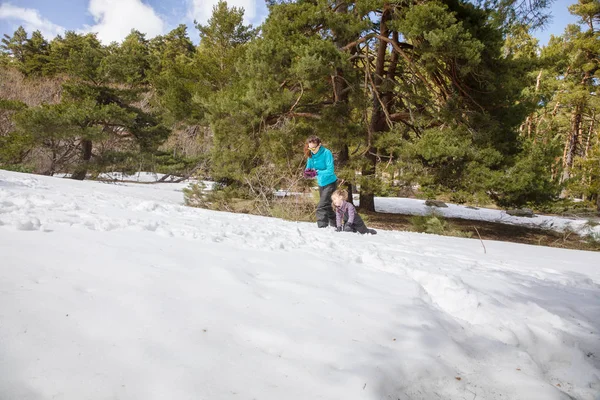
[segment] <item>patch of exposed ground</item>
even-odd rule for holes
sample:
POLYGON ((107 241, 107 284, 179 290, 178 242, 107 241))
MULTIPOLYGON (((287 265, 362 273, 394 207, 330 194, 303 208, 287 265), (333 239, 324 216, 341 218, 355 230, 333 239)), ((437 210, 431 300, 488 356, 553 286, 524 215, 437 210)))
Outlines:
MULTIPOLYGON (((591 241, 586 238, 571 232, 562 233, 550 230, 500 223, 452 218, 443 218, 448 224, 448 231, 452 230, 472 233, 472 240, 479 240, 479 235, 484 240, 493 240, 528 244, 571 249, 595 251, 600 251, 600 243, 591 241)), ((360 214, 368 216, 368 226, 374 228, 407 231, 416 231, 415 226, 411 221, 412 216, 408 215, 385 213, 375 213, 359 210, 360 214)))

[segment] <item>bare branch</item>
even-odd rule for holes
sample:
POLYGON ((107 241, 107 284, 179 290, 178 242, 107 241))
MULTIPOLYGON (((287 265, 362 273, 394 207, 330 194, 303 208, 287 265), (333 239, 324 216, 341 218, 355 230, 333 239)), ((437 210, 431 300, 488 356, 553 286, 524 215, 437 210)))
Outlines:
POLYGON ((290 109, 289 112, 290 114, 298 104, 301 99, 303 96, 304 92, 302 83, 300 82, 301 93, 300 94, 296 101, 290 109))

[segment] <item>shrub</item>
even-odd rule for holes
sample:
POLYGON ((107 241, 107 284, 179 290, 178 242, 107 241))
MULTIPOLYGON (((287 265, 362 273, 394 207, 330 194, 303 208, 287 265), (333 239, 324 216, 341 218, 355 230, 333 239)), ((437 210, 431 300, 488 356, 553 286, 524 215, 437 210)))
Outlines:
POLYGON ((431 213, 423 216, 413 216, 411 219, 411 223, 415 231, 426 233, 447 236, 466 237, 468 238, 472 237, 472 232, 463 231, 456 229, 447 221, 441 216, 435 213, 431 213))

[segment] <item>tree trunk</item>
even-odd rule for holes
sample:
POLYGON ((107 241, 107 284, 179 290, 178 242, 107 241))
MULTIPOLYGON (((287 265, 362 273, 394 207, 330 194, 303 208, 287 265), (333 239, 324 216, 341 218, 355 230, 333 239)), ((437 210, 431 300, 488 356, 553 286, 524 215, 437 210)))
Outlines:
POLYGON ((584 158, 587 158, 591 145, 592 140, 594 135, 595 121, 595 119, 596 115, 594 110, 591 117, 590 124, 587 135, 585 151, 584 152, 584 158))
MULTIPOLYGON (((340 126, 344 126, 345 121, 350 119, 348 104, 349 98, 348 82, 344 77, 344 73, 342 68, 336 68, 336 73, 333 79, 333 98, 334 104, 343 104, 345 112, 339 114, 339 118, 344 120, 339 121, 340 126)), ((338 167, 343 168, 350 160, 347 132, 340 132, 338 136, 340 144, 340 152, 338 158, 338 167)), ((338 32, 333 32, 336 38, 335 42, 337 47, 341 50, 347 43, 349 38, 342 37, 338 32)), ((341 14, 348 14, 348 3, 343 2, 335 6, 335 12, 341 14)), ((353 203, 353 186, 351 182, 347 181, 345 183, 348 194, 348 202, 353 203)), ((351 54, 357 53, 355 47, 349 50, 351 54)))
POLYGON ((562 177, 561 182, 563 182, 570 178, 570 174, 573 164, 577 149, 577 145, 579 140, 579 134, 581 126, 582 116, 579 105, 578 107, 577 105, 571 119, 571 130, 567 139, 564 150, 563 157, 563 173, 562 177))
MULTIPOLYGON (((388 69, 387 69, 385 78, 386 78, 387 87, 391 89, 393 86, 396 76, 396 71, 398 63, 399 57, 399 53, 393 50, 391 57, 388 69)), ((381 97, 383 103, 389 114, 391 114, 392 110, 394 107, 395 96, 393 90, 388 90, 382 93, 381 97)), ((397 31, 393 31, 392 36, 393 42, 397 44, 399 43, 399 35, 397 31)))
POLYGON ((73 174, 70 179, 80 180, 84 180, 86 176, 88 168, 88 165, 92 155, 92 140, 83 139, 82 142, 82 163, 73 174))
MULTIPOLYGON (((367 137, 368 147, 366 155, 367 160, 362 169, 362 178, 363 182, 360 192, 360 207, 365 210, 370 211, 375 211, 374 194, 374 187, 368 183, 375 181, 376 175, 376 149, 373 143, 376 133, 384 131, 387 127, 386 115, 382 105, 383 100, 379 94, 379 90, 385 73, 385 63, 387 48, 387 41, 379 39, 378 44, 375 75, 373 79, 372 111, 370 125, 368 129, 367 137)), ((387 27, 387 22, 391 15, 391 8, 389 2, 384 5, 380 26, 380 34, 382 37, 389 38, 389 31, 387 27)))
MULTIPOLYGON (((341 167, 347 164, 349 160, 349 150, 348 145, 345 143, 341 145, 341 148, 338 159, 338 163, 341 167)), ((353 204, 353 186, 351 182, 347 181, 345 182, 347 193, 348 191, 348 197, 347 201, 353 204)))

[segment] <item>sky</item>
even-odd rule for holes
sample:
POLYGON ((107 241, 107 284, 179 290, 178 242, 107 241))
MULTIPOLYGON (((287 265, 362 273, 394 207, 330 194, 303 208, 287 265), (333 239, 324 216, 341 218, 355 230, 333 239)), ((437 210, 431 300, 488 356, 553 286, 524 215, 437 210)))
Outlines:
MULTIPOLYGON (((182 183, 137 184, 72 180, 0 171, 0 399, 228 400, 232 399, 291 400, 470 399, 493 400, 598 400, 600 385, 600 253, 489 241, 424 234, 381 230, 375 235, 362 235, 317 228, 316 224, 186 207, 183 203, 182 183)), ((375 199, 377 208, 400 211, 408 207, 403 199, 375 199)), ((412 211, 426 209, 422 202, 407 204, 412 211)))
MULTIPOLYGON (((187 24, 189 34, 194 42, 198 42, 197 32, 193 23, 194 19, 203 24, 207 21, 217 0, 43 0, 0 0, 0 35, 8 34, 12 35, 20 24, 30 33, 39 29, 46 38, 50 39, 67 30, 73 30, 79 32, 97 32, 100 39, 105 44, 115 41, 119 42, 134 28, 146 34, 148 38, 166 33, 182 23, 187 24)), ((546 28, 535 33, 542 45, 547 44, 551 34, 560 35, 568 23, 576 23, 576 18, 569 14, 567 7, 577 0, 556 0, 551 7, 552 21, 546 28)), ((268 12, 264 0, 229 0, 228 5, 245 8, 245 23, 256 26, 263 22, 268 12)))
MULTIPOLYGON (((203 23, 207 21, 217 0, 77 0, 0 0, 0 34, 12 34, 20 24, 30 33, 38 28, 49 39, 66 30, 73 30, 79 32, 96 32, 103 43, 107 44, 113 41, 119 42, 134 28, 146 34, 150 38, 168 32, 182 23, 188 25, 190 37, 197 42, 193 20, 203 23)), ((245 23, 256 25, 263 21, 267 12, 264 0, 228 0, 228 6, 244 7, 245 13, 245 23)))

